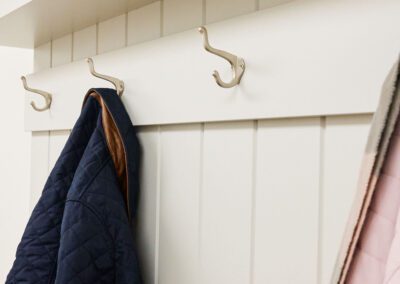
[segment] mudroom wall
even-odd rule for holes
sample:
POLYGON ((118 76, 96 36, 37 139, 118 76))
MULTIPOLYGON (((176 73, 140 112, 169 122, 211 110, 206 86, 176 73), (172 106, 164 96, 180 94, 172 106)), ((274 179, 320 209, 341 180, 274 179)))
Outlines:
MULTIPOLYGON (((1 251, 0 256, 0 282, 5 282, 5 278, 10 268, 15 256, 15 249, 18 244, 30 214, 30 184, 29 180, 31 167, 30 160, 31 133, 24 131, 24 105, 25 93, 21 86, 19 76, 23 74, 32 72, 33 66, 33 53, 31 49, 25 49, 1 46, 0 49, 0 56, 1 60, 0 69, 0 82, 2 82, 2 107, 0 113, 1 142, 0 153, 0 177, 1 181, 0 200, 0 222, 2 233, 0 236, 1 251)), ((0 12, 4 7, 0 7, 0 12)))
MULTIPOLYGON (((326 116, 240 121, 147 126, 139 128, 139 136, 143 147, 142 184, 137 233, 138 245, 146 283, 196 283, 194 279, 202 279, 199 283, 230 283, 235 284, 288 283, 320 284, 329 282, 356 187, 360 163, 373 113, 351 114, 341 116, 326 116)), ((35 72, 69 63, 87 57, 151 40, 206 24, 285 4, 289 0, 237 0, 233 1, 211 0, 165 0, 156 2, 35 47, 34 54, 34 68, 35 72)), ((31 208, 35 205, 48 175, 55 163, 71 130, 66 129, 51 131, 33 131, 31 139, 31 208)))

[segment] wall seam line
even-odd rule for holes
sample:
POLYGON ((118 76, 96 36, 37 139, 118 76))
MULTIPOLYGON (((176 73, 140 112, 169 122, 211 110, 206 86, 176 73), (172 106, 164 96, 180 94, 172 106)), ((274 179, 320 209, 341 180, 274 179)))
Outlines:
POLYGON ((99 53, 99 23, 96 23, 96 55, 100 54, 99 53))
POLYGON ((160 211, 161 189, 161 170, 162 154, 161 147, 162 135, 161 126, 158 126, 157 133, 158 133, 157 146, 157 173, 156 196, 156 225, 155 248, 155 266, 154 264, 155 269, 154 274, 155 272, 154 278, 155 284, 159 284, 159 256, 160 250, 159 252, 160 246, 160 211))
POLYGON ((203 224, 202 226, 203 218, 203 188, 204 182, 203 184, 204 172, 204 135, 205 123, 201 123, 200 126, 200 159, 199 164, 200 162, 199 171, 199 190, 198 194, 199 198, 198 203, 198 238, 198 264, 199 269, 198 274, 198 279, 201 275, 202 267, 202 242, 203 242, 202 238, 203 224))
POLYGON ((324 216, 323 212, 324 182, 323 176, 324 178, 324 162, 325 154, 324 156, 325 148, 325 139, 326 121, 326 117, 320 117, 320 134, 319 141, 320 139, 319 156, 319 182, 318 189, 319 187, 318 206, 318 233, 317 256, 317 283, 321 283, 322 277, 321 273, 323 257, 322 258, 323 250, 322 252, 323 238, 323 228, 324 230, 323 221, 324 216))
POLYGON ((255 243, 255 225, 256 203, 256 192, 257 170, 257 165, 258 143, 258 120, 253 120, 253 129, 252 162, 252 172, 251 195, 251 208, 250 219, 251 217, 250 224, 250 268, 249 283, 252 284, 254 283, 254 265, 255 243))
POLYGON ((206 23, 206 0, 202 0, 202 25, 205 25, 206 23))
POLYGON ((164 35, 164 0, 160 0, 160 37, 163 37, 164 35))
POLYGON ((124 42, 126 48, 128 45, 128 12, 126 12, 125 15, 125 44, 124 42))

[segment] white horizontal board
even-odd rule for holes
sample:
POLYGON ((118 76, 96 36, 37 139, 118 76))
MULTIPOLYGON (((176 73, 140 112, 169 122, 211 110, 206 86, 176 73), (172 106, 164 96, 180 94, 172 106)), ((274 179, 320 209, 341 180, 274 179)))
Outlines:
MULTIPOLYGON (((239 55, 245 59, 247 68, 240 85, 230 89, 223 89, 216 85, 211 75, 214 69, 219 70, 226 81, 231 77, 228 63, 202 49, 202 37, 195 29, 141 44, 132 46, 93 57, 98 72, 118 77, 124 80, 126 88, 123 100, 136 125, 152 125, 206 121, 216 121, 361 113, 371 113, 375 111, 382 82, 400 50, 400 2, 393 0, 380 1, 369 0, 365 1, 297 1, 208 26, 211 44, 239 55)), ((84 94, 90 88, 111 85, 91 76, 84 60, 30 75, 28 81, 32 87, 40 88, 53 93, 53 104, 51 110, 40 113, 34 111, 26 99, 26 130, 58 129, 70 129, 78 116, 84 94)))

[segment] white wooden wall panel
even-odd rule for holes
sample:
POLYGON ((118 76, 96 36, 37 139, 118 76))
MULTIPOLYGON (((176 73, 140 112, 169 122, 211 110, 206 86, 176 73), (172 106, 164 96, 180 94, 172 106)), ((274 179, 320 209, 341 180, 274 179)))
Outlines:
POLYGON ((30 185, 31 191, 30 206, 31 210, 36 204, 41 194, 46 181, 48 176, 48 171, 49 167, 48 163, 49 157, 49 131, 38 131, 36 132, 32 132, 31 143, 31 178, 30 185))
POLYGON ((59 157, 61 152, 64 147, 67 140, 70 134, 70 130, 60 130, 58 131, 50 131, 49 138, 49 162, 48 167, 49 173, 50 173, 59 157))
POLYGON ((130 45, 150 40, 155 39, 161 36, 161 3, 162 2, 158 1, 128 13, 128 23, 127 44, 130 45))
POLYGON ((91 26, 79 31, 73 33, 73 60, 78 60, 82 59, 96 55, 97 51, 97 25, 93 25, 91 26))
POLYGON ((163 35, 167 35, 190 29, 198 26, 202 25, 203 21, 203 0, 163 0, 162 4, 163 10, 163 35))
POLYGON ((357 116, 349 116, 327 117, 325 127, 323 152, 322 177, 322 188, 321 209, 322 227, 320 239, 321 247, 320 265, 321 265, 321 283, 329 283, 330 279, 332 275, 336 259, 352 204, 356 192, 362 157, 364 152, 372 116, 370 115, 361 115, 357 116))
MULTIPOLYGON (((240 85, 235 88, 225 89, 218 87, 211 76, 213 69, 221 70, 224 76, 231 72, 226 62, 204 51, 201 36, 195 29, 94 57, 97 70, 123 79, 126 87, 123 99, 138 125, 151 125, 198 122, 348 114, 373 112, 376 108, 382 82, 398 54, 400 43, 400 30, 391 30, 395 21, 400 21, 395 9, 400 9, 400 2, 390 2, 390 5, 381 6, 369 0, 372 8, 360 9, 355 5, 330 2, 329 11, 323 1, 307 2, 303 0, 213 24, 209 26, 210 35, 215 46, 237 53, 246 59, 247 69, 240 85), (376 18, 380 18, 368 34, 364 33, 365 25, 376 18), (343 50, 341 43, 349 40, 353 43, 343 50), (367 52, 364 46, 374 46, 367 52), (290 16, 291 21, 279 20, 290 16), (332 50, 327 57, 325 50, 332 50)), ((81 109, 81 94, 94 85, 110 85, 90 75, 85 61, 78 61, 27 77, 33 83, 58 95, 52 106, 53 113, 48 112, 40 113, 33 111, 26 100, 26 128, 32 130, 55 129, 69 129, 81 109), (67 82, 62 87, 58 81, 67 82)), ((106 37, 99 30, 99 49, 103 41, 106 37)), ((106 41, 118 41, 113 34, 106 41)), ((121 33, 121 43, 124 37, 121 33)))
POLYGON ((34 53, 34 72, 38 72, 45 69, 50 68, 51 64, 51 42, 47 43, 39 46, 35 48, 34 53))
POLYGON ((98 54, 104 53, 108 51, 115 50, 126 46, 126 23, 127 23, 126 19, 127 15, 123 13, 123 15, 113 18, 104 22, 99 23, 98 28, 98 54))
POLYGON ((139 200, 136 231, 138 244, 138 251, 143 275, 144 283, 154 284, 156 277, 156 252, 158 239, 156 239, 157 231, 158 215, 159 175, 159 159, 160 155, 159 150, 159 127, 148 127, 141 128, 138 134, 142 150, 141 174, 140 179, 141 188, 139 200))
POLYGON ((206 124, 204 128, 203 179, 201 194, 201 242, 200 246, 201 268, 201 283, 214 284, 226 283, 237 284, 248 284, 250 280, 251 222, 252 190, 253 176, 252 172, 253 146, 253 122, 237 122, 235 123, 216 123, 206 124))
MULTIPOLYGON (((372 115, 354 115, 233 122, 139 127, 138 133, 143 149, 140 202, 136 227, 139 257, 146 284, 218 284, 222 283, 241 284, 289 283, 304 284, 328 284, 339 242, 358 176, 358 168, 372 115)), ((246 13, 258 8, 267 8, 287 1, 283 0, 236 1, 196 0, 163 0, 101 23, 36 48, 35 53, 35 71, 121 48, 127 44, 132 45, 195 27, 199 25, 246 13)), ((69 130, 55 131, 36 131, 32 133, 32 166, 31 185, 33 206, 42 190, 43 185, 69 134, 69 130)), ((214 68, 224 70, 226 62, 209 64, 205 74, 210 75, 214 68)), ((128 83, 127 88, 138 93, 140 88, 135 80, 134 86, 128 83)), ((219 43, 220 35, 210 35, 212 42, 223 48, 219 43)), ((99 72, 103 72, 112 65, 100 65, 99 72)), ((258 68, 256 63, 249 62, 248 68, 258 68)), ((203 55, 205 59, 214 62, 208 53, 203 55)), ((215 84, 209 75, 209 84, 215 84)), ((79 95, 82 99, 86 89, 79 95)), ((227 100, 220 96, 217 100, 227 100)), ((132 118, 135 125, 135 112, 132 118)))
MULTIPOLYGON (((52 64, 52 68, 60 65, 69 63, 72 61, 73 49, 73 37, 72 33, 67 35, 63 37, 52 41, 52 48, 51 52, 52 64)), ((54 130, 49 132, 49 144, 48 171, 50 172, 53 168, 61 152, 70 133, 70 130, 54 130)))
POLYGON ((241 15, 252 12, 256 11, 257 0, 206 0, 206 23, 210 23, 241 15))
MULTIPOLYGON (((31 141, 31 150, 30 148, 31 156, 31 164, 30 187, 31 191, 30 204, 30 209, 33 209, 39 199, 48 176, 49 166, 49 131, 36 131, 32 132, 31 141)), ((52 47, 52 43, 50 42, 37 47, 34 49, 34 73, 51 67, 52 47)), ((33 99, 32 95, 28 96, 33 99)))
POLYGON ((72 59, 72 34, 69 34, 61 38, 57 39, 52 42, 52 67, 54 67, 68 63, 70 63, 72 59))
POLYGON ((200 213, 199 194, 201 182, 201 127, 199 123, 194 125, 168 126, 161 128, 161 153, 160 192, 159 231, 158 284, 180 284, 195 283, 198 278, 199 258, 199 240, 200 234, 199 229, 200 213))
POLYGON ((256 164, 256 180, 254 228, 254 284, 277 283, 292 283, 317 284, 318 238, 319 179, 320 153, 320 118, 315 118, 261 121, 258 126, 256 164))

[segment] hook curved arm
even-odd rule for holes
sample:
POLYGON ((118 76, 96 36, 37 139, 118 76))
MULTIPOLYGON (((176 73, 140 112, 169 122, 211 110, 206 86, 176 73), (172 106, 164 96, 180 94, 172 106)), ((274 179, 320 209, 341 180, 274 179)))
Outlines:
POLYGON ((94 64, 92 58, 87 58, 86 61, 88 63, 90 72, 92 75, 96 77, 107 81, 113 84, 114 85, 118 95, 120 96, 123 94, 124 90, 124 83, 123 81, 111 76, 101 74, 96 72, 94 68, 94 64))
POLYGON ((203 36, 203 42, 205 50, 226 60, 230 63, 233 74, 233 79, 227 83, 222 81, 218 71, 214 70, 213 75, 218 85, 224 88, 230 88, 235 86, 239 84, 245 70, 245 63, 243 59, 237 56, 225 51, 210 46, 208 38, 208 33, 206 28, 203 26, 198 28, 198 30, 203 36))
POLYGON ((25 76, 21 76, 21 79, 23 83, 24 89, 31 92, 41 95, 45 100, 45 106, 43 107, 37 107, 35 103, 36 102, 31 101, 30 103, 34 110, 39 111, 39 112, 44 111, 50 108, 52 101, 52 95, 49 93, 41 90, 35 89, 28 87, 27 83, 26 78, 25 76))

